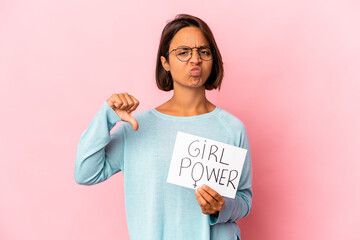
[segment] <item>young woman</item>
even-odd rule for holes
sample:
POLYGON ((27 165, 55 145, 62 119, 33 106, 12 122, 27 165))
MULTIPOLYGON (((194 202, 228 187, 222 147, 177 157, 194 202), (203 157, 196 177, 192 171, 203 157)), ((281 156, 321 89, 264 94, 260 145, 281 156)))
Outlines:
POLYGON ((211 31, 205 22, 191 15, 181 14, 165 26, 161 38, 157 58, 156 79, 159 89, 166 91, 174 90, 172 98, 160 106, 132 115, 133 111, 138 107, 139 101, 133 96, 127 93, 115 93, 106 100, 86 131, 82 134, 78 147, 75 168, 75 178, 78 184, 91 185, 104 181, 117 172, 122 171, 124 175, 125 197, 128 230, 131 239, 202 240, 217 239, 221 240, 240 239, 240 230, 235 221, 248 215, 251 209, 252 197, 252 172, 250 152, 248 139, 244 125, 239 119, 207 100, 205 90, 219 89, 223 78, 223 67, 221 55, 211 31), (235 199, 223 197, 205 184, 195 190, 167 183, 167 177, 176 137, 178 131, 184 132, 248 149, 235 199), (119 120, 124 122, 110 136, 110 131, 119 120))

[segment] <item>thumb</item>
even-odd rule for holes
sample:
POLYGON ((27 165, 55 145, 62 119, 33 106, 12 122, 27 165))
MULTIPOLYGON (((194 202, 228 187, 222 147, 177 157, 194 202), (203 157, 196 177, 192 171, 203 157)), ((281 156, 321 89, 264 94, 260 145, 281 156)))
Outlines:
POLYGON ((132 115, 132 114, 126 111, 122 110, 121 109, 118 113, 118 117, 119 116, 121 120, 128 122, 131 124, 135 131, 138 130, 139 126, 137 121, 132 115))
POLYGON ((137 131, 139 127, 139 125, 137 121, 134 117, 129 114, 130 115, 128 121, 132 126, 135 131, 137 131))

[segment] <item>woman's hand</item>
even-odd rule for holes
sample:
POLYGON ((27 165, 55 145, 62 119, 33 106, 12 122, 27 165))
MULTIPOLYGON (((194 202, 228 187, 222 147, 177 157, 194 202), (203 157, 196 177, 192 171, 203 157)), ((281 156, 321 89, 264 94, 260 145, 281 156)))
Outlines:
POLYGON ((106 100, 108 105, 111 107, 120 118, 122 120, 130 123, 136 132, 137 129, 138 131, 138 124, 137 120, 130 114, 139 106, 139 101, 135 98, 127 93, 118 93, 120 94, 113 93, 110 98, 106 100))
POLYGON ((225 199, 219 194, 208 186, 205 184, 195 190, 195 195, 203 213, 206 214, 213 214, 217 216, 219 212, 222 208, 225 202, 225 199))

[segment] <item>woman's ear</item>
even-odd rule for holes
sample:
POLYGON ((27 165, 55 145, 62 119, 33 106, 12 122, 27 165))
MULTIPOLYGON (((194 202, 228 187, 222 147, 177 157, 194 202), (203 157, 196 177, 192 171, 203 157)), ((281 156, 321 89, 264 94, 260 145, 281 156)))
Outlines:
POLYGON ((163 56, 161 56, 161 60, 163 68, 167 71, 170 71, 170 66, 168 62, 167 62, 165 57, 163 56))

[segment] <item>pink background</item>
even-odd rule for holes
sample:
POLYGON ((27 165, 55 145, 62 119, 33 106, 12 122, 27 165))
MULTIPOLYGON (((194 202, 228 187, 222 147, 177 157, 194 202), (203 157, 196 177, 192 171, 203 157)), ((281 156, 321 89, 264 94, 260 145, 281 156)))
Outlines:
POLYGON ((156 88, 154 75, 156 55, 161 32, 167 20, 171 20, 179 13, 195 14, 207 22, 213 31, 224 60, 225 76, 221 92, 208 92, 209 100, 240 118, 246 125, 250 140, 254 174, 253 185, 254 195, 252 211, 248 217, 239 221, 243 238, 248 240, 271 239, 279 240, 328 239, 360 240, 360 188, 359 184, 360 162, 360 96, 360 3, 356 0, 311 0, 196 1, 125 1, 75 0, 53 1, 2 0, 0 4, 0 102, 1 106, 0 143, 0 240, 128 239, 124 203, 122 174, 117 174, 105 182, 91 187, 76 185, 73 175, 74 164, 79 138, 106 99, 114 92, 129 92, 141 101, 139 111, 158 106, 170 97, 172 93, 164 93, 156 88))

